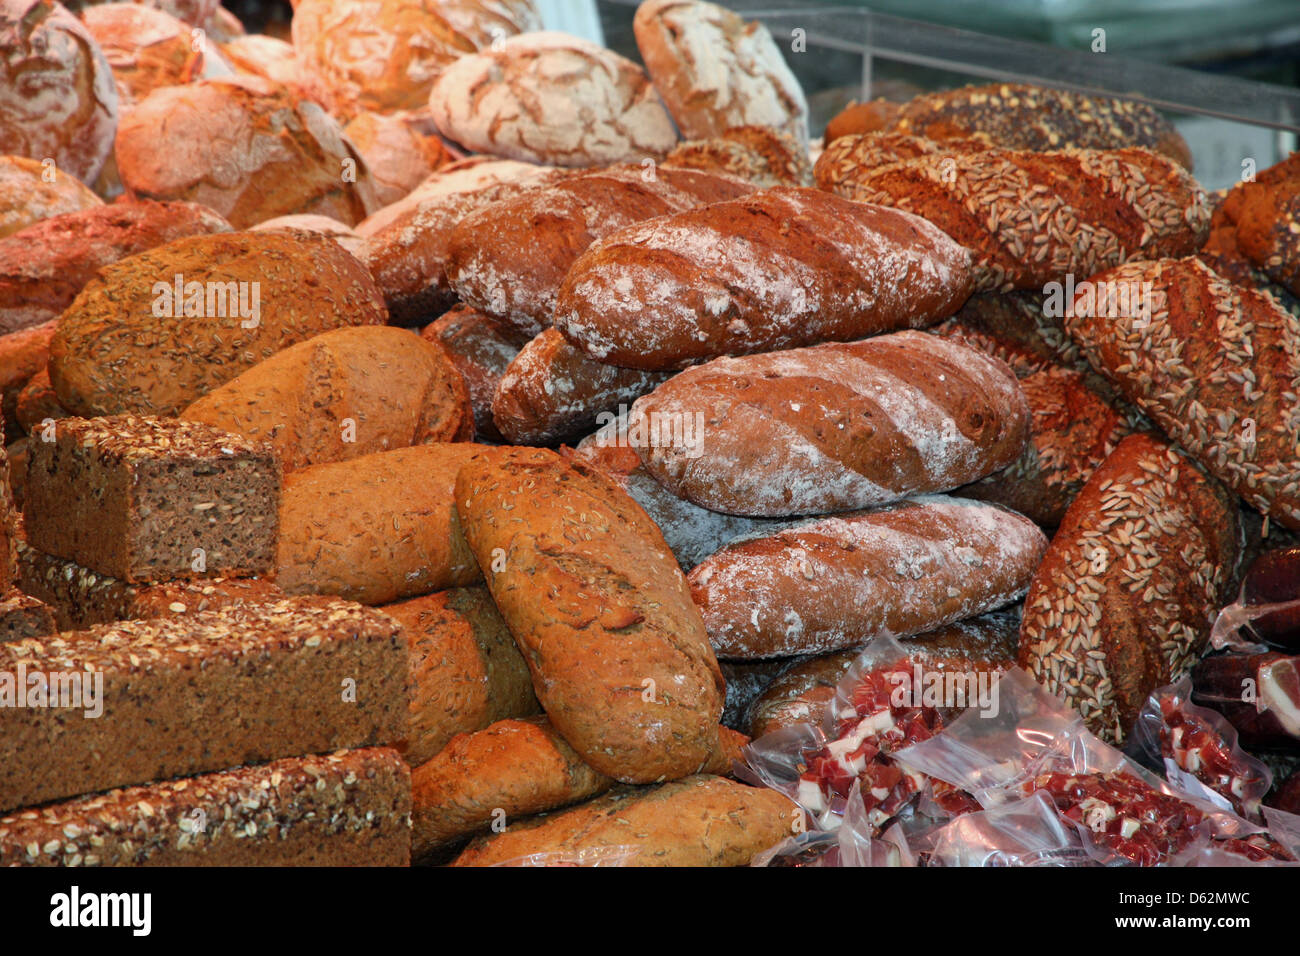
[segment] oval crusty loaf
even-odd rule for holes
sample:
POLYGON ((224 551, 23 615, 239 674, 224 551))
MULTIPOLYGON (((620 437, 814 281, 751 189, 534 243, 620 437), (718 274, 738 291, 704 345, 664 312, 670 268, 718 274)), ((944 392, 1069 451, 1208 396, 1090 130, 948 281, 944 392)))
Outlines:
POLYGON ((843 136, 828 144, 816 161, 813 172, 817 187, 828 191, 839 192, 839 188, 846 180, 851 181, 863 171, 927 155, 963 152, 980 152, 990 148, 990 144, 981 139, 973 137, 952 138, 941 142, 924 137, 897 133, 875 132, 843 136))
POLYGON ((333 241, 317 234, 299 232, 289 235, 274 233, 238 233, 185 238, 106 266, 89 282, 61 317, 50 345, 50 374, 61 403, 76 414, 89 416, 129 412, 172 416, 203 395, 280 350, 319 333, 348 325, 383 325, 387 317, 379 292, 362 265, 333 241))
POLYGON ((16 406, 19 395, 34 374, 48 368, 48 347, 57 327, 57 320, 52 319, 39 325, 26 328, 0 336, 0 415, 3 419, 5 437, 7 441, 15 440, 21 434, 16 417, 16 406))
POLYGON ((779 186, 813 186, 811 164, 805 148, 793 135, 765 126, 746 125, 728 128, 711 138, 684 142, 673 149, 663 161, 662 166, 720 173, 737 177, 759 188, 779 186))
POLYGON ((103 205, 103 201, 81 182, 61 169, 53 168, 53 180, 47 183, 43 176, 47 168, 37 161, 20 156, 0 156, 0 237, 6 237, 35 223, 51 217, 103 205))
POLYGON ((1044 535, 1029 519, 996 505, 945 496, 923 496, 878 510, 816 520, 773 535, 731 543, 694 569, 687 578, 719 657, 749 659, 824 652, 856 646, 881 633, 907 637, 1005 606, 1023 595, 1048 543, 1044 535))
POLYGON ((23 433, 28 434, 39 429, 47 421, 70 417, 70 413, 58 403, 57 396, 50 382, 47 370, 43 369, 35 374, 20 391, 15 402, 14 416, 23 433))
POLYGON ((232 71, 220 56, 207 55, 203 44, 196 43, 189 25, 163 10, 136 3, 111 2, 87 5, 80 13, 80 19, 103 53, 112 70, 118 93, 120 111, 124 115, 137 103, 156 88, 183 84, 205 76, 229 75, 232 71))
POLYGON ((1300 198, 1300 151, 1281 162, 1260 172, 1254 181, 1240 183, 1229 192, 1215 218, 1233 228, 1238 250, 1256 268, 1294 295, 1300 295, 1300 198))
POLYGON ((445 136, 474 152, 560 166, 591 166, 665 155, 678 140, 671 120, 644 71, 630 60, 585 39, 558 32, 535 32, 509 38, 477 53, 461 57, 441 73, 431 88, 428 105, 432 118, 445 136))
POLYGON ((738 514, 771 517, 841 511, 873 506, 918 494, 952 489, 1008 466, 1021 454, 1029 433, 1029 409, 1012 371, 998 360, 934 335, 910 331, 865 340, 713 361, 680 373, 634 404, 628 420, 628 439, 652 474, 672 491, 706 508, 738 514))
POLYGON ((179 416, 271 443, 285 471, 413 445, 470 440, 474 421, 464 380, 443 349, 407 330, 382 325, 338 329, 314 337, 275 354, 189 406, 179 416))
POLYGON ((480 583, 481 575, 461 532, 451 495, 457 472, 482 446, 464 442, 416 446, 368 455, 357 459, 305 468, 286 476, 282 497, 275 580, 289 594, 333 594, 366 604, 381 604, 442 589, 480 583))
POLYGON ((509 863, 527 865, 534 854, 551 854, 542 860, 561 862, 604 851, 613 855, 630 854, 626 865, 666 867, 681 866, 746 866, 754 855, 794 834, 802 813, 787 797, 771 789, 750 787, 724 778, 701 774, 649 788, 622 787, 575 808, 516 823, 502 833, 478 838, 455 860, 454 866, 487 866, 509 863))
POLYGON ((1226 491, 1166 440, 1144 433, 1127 437, 1094 474, 1071 505, 1034 578, 1024 605, 1019 661, 1040 683, 1078 710, 1092 730, 1111 742, 1123 743, 1150 691, 1176 680, 1190 669, 1204 648, 1213 619, 1228 597, 1239 554, 1237 505, 1226 491))
POLYGON ((332 239, 352 255, 359 256, 363 247, 364 241, 352 228, 335 219, 317 214, 291 214, 262 221, 249 228, 253 232, 275 231, 282 232, 306 231, 324 235, 332 239))
POLYGON ((1091 277, 1089 295, 1082 291, 1065 319, 1066 327, 1097 370, 1108 377, 1169 436, 1254 507, 1292 529, 1300 530, 1300 320, 1268 296, 1230 283, 1195 258, 1134 263, 1091 277))
POLYGON ((448 260, 446 270, 449 283, 462 301, 491 315, 523 334, 534 335, 551 324, 555 295, 574 261, 596 240, 630 224, 747 194, 754 188, 732 177, 690 170, 648 169, 632 163, 569 176, 542 188, 508 196, 464 216, 447 241, 448 260))
POLYGON ((974 253, 977 291, 1041 290, 1069 274, 1083 278, 1127 261, 1190 254, 1200 247, 1208 231, 1209 213, 1204 192, 1183 166, 1163 156, 1138 148, 1109 151, 1070 149, 1046 153, 994 149, 972 153, 936 153, 844 176, 835 192, 863 202, 893 206, 922 216, 974 253))
POLYGON ((383 207, 402 199, 429 177, 436 169, 452 162, 455 156, 436 134, 431 121, 423 112, 405 112, 385 114, 367 112, 356 115, 344 128, 344 134, 364 158, 375 186, 377 202, 383 207))
POLYGON ((473 411, 474 431, 478 441, 499 442, 503 439, 493 420, 491 404, 498 382, 527 339, 503 329, 484 313, 460 304, 420 331, 421 337, 442 346, 464 379, 473 411))
POLYGON ((683 576, 657 528, 640 507, 597 469, 538 449, 488 452, 465 465, 457 478, 455 502, 466 537, 487 578, 488 587, 529 663, 538 697, 555 726, 592 767, 621 781, 645 783, 698 772, 715 749, 724 688, 720 672, 683 576))
POLYGON ((492 401, 492 417, 500 434, 511 444, 549 445, 587 435, 594 430, 602 413, 615 411, 654 389, 669 377, 668 373, 647 372, 600 364, 573 346, 554 328, 545 330, 522 349, 501 376, 492 401))
POLYGON ((480 730, 499 720, 536 714, 540 711, 526 663, 486 589, 477 587, 447 590, 384 606, 380 609, 402 625, 410 641, 410 666, 412 689, 409 735, 403 755, 409 765, 416 767, 435 757, 456 735, 480 730))
POLYGON ((1046 298, 1042 293, 1022 291, 1007 293, 986 293, 972 296, 954 316, 931 330, 981 351, 994 355, 1009 365, 1020 379, 1045 368, 1063 367, 1091 375, 1091 368, 1082 352, 1064 330, 1064 299, 1060 309, 1045 310, 1046 298))
POLYGON ((559 291, 553 322, 567 338, 597 360, 635 368, 667 370, 719 355, 761 352, 831 340, 846 340, 933 323, 952 314, 971 293, 970 255, 927 221, 896 211, 845 200, 819 190, 782 187, 624 228, 592 246, 574 264, 559 291))
POLYGON ((802 145, 808 141, 808 107, 803 92, 767 28, 757 21, 748 22, 722 6, 697 0, 644 0, 637 9, 633 23, 636 42, 655 85, 684 136, 691 140, 712 137, 731 127, 750 124, 774 127, 794 135, 802 145))

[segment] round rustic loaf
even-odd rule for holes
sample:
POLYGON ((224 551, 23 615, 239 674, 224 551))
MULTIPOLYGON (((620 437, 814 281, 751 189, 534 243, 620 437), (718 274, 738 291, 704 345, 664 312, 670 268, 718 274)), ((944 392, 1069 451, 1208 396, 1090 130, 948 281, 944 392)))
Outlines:
POLYGON ((116 158, 123 185, 135 195, 159 199, 184 199, 204 203, 223 215, 237 228, 246 228, 268 218, 295 213, 317 213, 353 225, 378 207, 369 173, 359 154, 344 137, 337 123, 314 102, 295 99, 289 90, 263 78, 244 75, 158 89, 141 101, 122 121, 117 137, 116 158))
POLYGON ((220 45, 221 54, 237 72, 260 76, 293 90, 295 94, 306 93, 306 85, 292 45, 285 40, 261 34, 254 34, 234 38, 220 45))
POLYGON ((85 26, 54 0, 0 0, 0 152, 40 160, 52 159, 58 168, 87 183, 94 181, 112 151, 118 119, 118 98, 109 64, 85 26))
POLYGON ((82 14, 82 22, 99 45, 112 70, 117 86, 122 115, 156 88, 184 84, 200 78, 231 74, 230 68, 218 57, 206 55, 206 44, 196 43, 190 26, 168 13, 136 3, 105 3, 88 6, 82 14))
POLYGON ((522 180, 551 168, 512 160, 499 160, 484 156, 472 156, 457 160, 435 171, 403 198, 382 208, 357 225, 357 232, 364 237, 373 235, 426 200, 474 191, 506 182, 522 180))
POLYGON ((388 317, 379 292, 361 264, 332 240, 314 233, 267 233, 223 234, 182 239, 104 267, 63 314, 50 347, 50 376, 62 404, 76 414, 92 416, 132 411, 151 415, 174 415, 196 399, 286 347, 320 333, 348 325, 384 325, 388 317))
POLYGON ((435 170, 451 161, 453 157, 438 137, 431 121, 419 113, 409 112, 386 114, 364 112, 354 116, 344 129, 344 134, 365 159, 375 185, 376 197, 381 206, 386 206, 403 198, 429 177, 435 170))
POLYGON ((80 181, 54 166, 47 166, 35 160, 16 156, 0 156, 0 237, 6 237, 34 223, 54 216, 102 205, 102 200, 80 181))

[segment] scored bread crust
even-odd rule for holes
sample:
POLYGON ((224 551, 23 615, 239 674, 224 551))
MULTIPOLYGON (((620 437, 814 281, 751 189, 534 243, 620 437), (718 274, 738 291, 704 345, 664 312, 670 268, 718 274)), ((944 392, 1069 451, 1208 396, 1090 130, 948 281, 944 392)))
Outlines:
POLYGON ((104 205, 103 201, 83 183, 62 169, 53 167, 53 181, 46 181, 47 167, 36 160, 20 156, 0 156, 0 238, 7 237, 39 221, 63 214, 104 205))

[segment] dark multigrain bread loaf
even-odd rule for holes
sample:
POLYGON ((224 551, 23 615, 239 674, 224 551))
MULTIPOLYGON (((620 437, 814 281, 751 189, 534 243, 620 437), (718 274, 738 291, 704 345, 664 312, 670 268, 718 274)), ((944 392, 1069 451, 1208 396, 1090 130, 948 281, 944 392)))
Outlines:
POLYGON ((59 629, 53 609, 38 598, 18 591, 11 591, 0 599, 0 643, 53 634, 59 629))
POLYGON ((817 160, 813 170, 816 186, 835 193, 846 180, 850 182, 863 171, 878 168, 892 163, 938 153, 979 152, 991 148, 991 144, 979 137, 957 137, 939 141, 922 136, 899 133, 872 132, 845 136, 830 141, 817 160))
POLYGON ((62 315, 50 345, 49 373, 61 403, 76 415, 101 415, 129 411, 145 414, 176 414, 196 399, 286 347, 331 329, 354 325, 383 325, 388 317, 378 290, 362 265, 330 238, 312 233, 244 232, 182 239, 103 267, 62 315), (178 298, 172 288, 179 282, 187 290, 178 298), (202 302, 192 301, 190 289, 197 290, 202 302), (197 316, 186 304, 198 305, 197 316))
POLYGON ((1226 601, 1239 556, 1237 505, 1225 489, 1167 441, 1145 432, 1127 437, 1094 473, 1069 508, 1033 580, 1024 607, 1018 661, 1044 685, 1078 710, 1092 730, 1113 742, 1123 742, 1151 689, 1176 680, 1191 668, 1204 647, 1213 619, 1226 601))
POLYGON ((687 578, 714 647, 720 657, 750 659, 825 652, 857 646, 883 632, 908 637, 1002 607, 1024 594, 1048 543, 1042 532, 1026 518, 993 504, 943 496, 925 496, 876 510, 816 520, 773 535, 734 542, 696 567, 687 578))
POLYGON ((849 340, 904 328, 924 327, 952 314, 971 293, 970 253, 923 219, 887 209, 849 201, 819 190, 782 187, 624 228, 592 246, 572 265, 556 300, 554 323, 567 338, 597 360, 634 368, 673 369, 719 355, 761 352, 831 340, 849 340))
POLYGON ((57 323, 54 319, 44 323, 0 336, 0 411, 3 415, 6 441, 11 441, 19 437, 22 433, 17 421, 17 399, 32 377, 38 373, 47 370, 49 343, 54 334, 57 323))
POLYGON ((316 756, 295 756, 271 762, 86 796, 0 817, 0 866, 408 866, 410 859, 410 772, 395 750, 366 748, 316 756))
POLYGON ((1021 454, 1029 433, 1029 409, 1012 371, 996 359, 929 333, 907 331, 860 341, 713 361, 681 373, 635 403, 628 420, 628 436, 650 473, 671 490, 708 509, 765 517, 835 512, 874 506, 918 494, 949 490, 1006 467, 1021 454))
POLYGON ((1300 151, 1281 162, 1258 173, 1254 180, 1240 183, 1230 191, 1214 215, 1215 227, 1230 227, 1234 234, 1236 247, 1245 259, 1271 279, 1295 295, 1300 295, 1300 151))
POLYGON ((410 643, 411 703, 410 733, 403 757, 414 767, 434 757, 455 735, 479 730, 496 721, 536 714, 540 708, 534 693, 528 667, 488 592, 482 587, 452 589, 385 606, 380 609, 403 625, 410 643))
POLYGON ((684 578, 656 525, 632 499, 598 469, 540 449, 490 451, 463 466, 456 482, 455 501, 464 532, 483 570, 493 597, 528 662, 540 702, 558 730, 592 767, 621 781, 642 783, 683 776, 700 770, 716 747, 724 690, 722 677, 684 578))
POLYGON ((603 413, 614 413, 666 381, 671 373, 622 368, 597 362, 567 341, 556 329, 547 329, 522 348, 499 379, 492 403, 492 417, 500 434, 511 444, 548 445, 581 437, 594 431, 603 413))
POLYGON ((454 866, 529 865, 534 854, 550 854, 542 859, 560 863, 589 854, 626 855, 625 866, 744 866, 759 852, 802 830, 801 812, 787 797, 771 789, 750 787, 721 777, 702 774, 652 787, 622 787, 575 808, 516 823, 501 833, 478 838, 456 859, 454 866))
POLYGON ((1097 370, 1112 380, 1146 415, 1236 493, 1289 528, 1300 529, 1300 345, 1300 320, 1263 294, 1230 283, 1196 258, 1133 263, 1093 277, 1094 302, 1081 294, 1066 319, 1066 327, 1097 370), (1118 307, 1103 290, 1136 290, 1131 308, 1118 307))
POLYGON ((663 161, 663 166, 722 173, 740 178, 760 188, 779 186, 812 186, 812 170, 806 150, 793 135, 770 127, 747 125, 729 128, 711 138, 684 142, 672 150, 663 161))
POLYGON ((19 807, 110 788, 343 747, 397 744, 407 733, 407 640, 399 624, 381 613, 334 599, 301 598, 256 605, 240 605, 174 618, 121 622, 76 632, 0 645, 0 671, 47 675, 50 688, 47 706, 30 706, 0 708, 0 808, 19 807))
POLYGON ((32 547, 128 582, 156 581, 187 577, 256 575, 269 571, 274 561, 282 471, 270 447, 204 424, 124 415, 91 419, 63 418, 54 429, 54 440, 33 443, 24 502, 26 538, 32 547))
POLYGON ((839 194, 863 202, 895 207, 924 217, 972 252, 975 263, 975 289, 980 292, 1039 289, 1070 274, 1083 278, 1128 261, 1190 254, 1200 247, 1208 231, 1209 213, 1203 190, 1183 167, 1164 156, 1132 147, 1113 151, 1070 149, 1044 153, 996 149, 972 153, 937 153, 846 176, 835 189, 839 194))
POLYGON ((442 346, 464 379, 473 411, 475 436, 478 441, 500 442, 501 436, 493 420, 491 405, 497 384, 511 362, 528 339, 501 327, 485 314, 468 306, 458 305, 421 331, 421 336, 442 346))

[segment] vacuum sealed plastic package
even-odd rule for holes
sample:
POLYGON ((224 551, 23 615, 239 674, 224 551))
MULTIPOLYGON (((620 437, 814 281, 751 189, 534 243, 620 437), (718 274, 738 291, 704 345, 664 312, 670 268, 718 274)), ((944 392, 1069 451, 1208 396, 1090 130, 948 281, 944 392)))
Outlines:
POLYGON ((1256 654, 1221 654, 1202 659, 1192 670, 1192 701, 1209 707, 1222 714, 1237 731, 1241 742, 1247 746, 1300 751, 1300 657, 1275 653, 1256 654))

